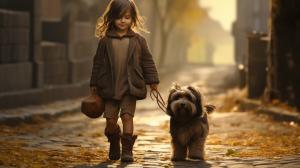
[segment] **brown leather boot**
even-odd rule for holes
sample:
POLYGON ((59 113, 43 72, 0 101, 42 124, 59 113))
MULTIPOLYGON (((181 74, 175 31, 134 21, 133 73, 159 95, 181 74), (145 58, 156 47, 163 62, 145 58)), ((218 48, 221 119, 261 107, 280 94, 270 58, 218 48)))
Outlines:
POLYGON ((105 135, 107 136, 109 143, 110 141, 109 154, 109 159, 112 160, 116 160, 120 159, 120 141, 121 131, 119 125, 118 126, 115 132, 113 133, 108 133, 105 129, 105 135))
POLYGON ((121 161, 124 162, 132 162, 134 161, 133 156, 132 149, 133 151, 133 146, 137 137, 137 135, 125 134, 124 133, 121 137, 122 149, 121 161))

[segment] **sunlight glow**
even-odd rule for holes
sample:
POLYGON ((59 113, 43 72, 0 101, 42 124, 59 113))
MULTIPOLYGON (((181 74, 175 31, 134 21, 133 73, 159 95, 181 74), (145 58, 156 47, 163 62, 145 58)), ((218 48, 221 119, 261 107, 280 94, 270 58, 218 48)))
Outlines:
POLYGON ((230 31, 231 29, 232 22, 236 20, 236 0, 199 0, 200 5, 204 7, 209 9, 209 13, 212 18, 219 21, 225 30, 230 31))

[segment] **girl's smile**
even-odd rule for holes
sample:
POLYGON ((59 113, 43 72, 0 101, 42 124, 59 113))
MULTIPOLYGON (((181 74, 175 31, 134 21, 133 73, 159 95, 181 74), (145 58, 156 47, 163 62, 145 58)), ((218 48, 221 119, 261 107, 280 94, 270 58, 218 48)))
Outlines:
POLYGON ((127 11, 124 15, 119 18, 115 20, 115 24, 116 28, 120 31, 126 31, 131 27, 132 23, 132 19, 130 11, 127 11))

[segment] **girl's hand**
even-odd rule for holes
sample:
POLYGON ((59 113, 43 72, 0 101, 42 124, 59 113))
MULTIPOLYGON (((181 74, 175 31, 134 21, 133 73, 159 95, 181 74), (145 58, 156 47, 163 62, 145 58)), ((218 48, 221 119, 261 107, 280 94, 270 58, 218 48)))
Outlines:
POLYGON ((151 84, 150 86, 151 90, 157 90, 158 87, 157 86, 159 85, 155 84, 151 84))

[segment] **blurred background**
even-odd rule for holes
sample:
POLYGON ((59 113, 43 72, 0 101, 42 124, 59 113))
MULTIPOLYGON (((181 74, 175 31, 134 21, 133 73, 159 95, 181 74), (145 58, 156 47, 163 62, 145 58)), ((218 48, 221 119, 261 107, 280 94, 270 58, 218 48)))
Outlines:
MULTIPOLYGON (((231 66, 233 74, 230 78, 232 84, 242 89, 246 87, 250 98, 266 98, 266 100, 278 99, 293 106, 299 106, 299 76, 296 72, 299 62, 297 57, 298 50, 296 45, 290 45, 286 47, 281 47, 298 39, 298 23, 297 18, 289 21, 291 27, 282 28, 281 19, 285 17, 296 18, 297 12, 284 13, 277 12, 289 9, 289 4, 284 4, 279 1, 259 0, 229 0, 225 1, 209 0, 189 0, 185 1, 179 0, 136 0, 137 5, 146 21, 146 26, 150 33, 142 34, 146 37, 161 76, 187 66, 231 66), (289 36, 283 37, 282 33, 289 33, 289 36), (269 14, 272 7, 272 15, 269 14)), ((83 96, 88 93, 88 85, 92 67, 92 59, 95 53, 97 41, 94 35, 96 21, 104 12, 109 0, 44 0, 40 1, 34 0, 0 0, 0 7, 0 101, 0 108, 7 108, 44 103, 83 96)))
MULTIPOLYGON (((135 167, 151 166, 156 167, 224 167, 228 166, 245 167, 261 166, 266 167, 299 167, 300 163, 300 111, 300 0, 134 0, 146 21, 146 27, 150 33, 144 33, 159 72, 160 82, 159 88, 165 101, 173 82, 177 82, 181 85, 196 85, 200 87, 206 103, 216 104, 217 111, 209 115, 210 131, 207 141, 207 162, 186 162, 178 164, 170 161, 171 151, 169 132, 169 117, 158 108, 157 104, 148 97, 142 101, 138 101, 135 119, 135 132, 139 137, 135 149, 137 161, 135 167)), ((93 59, 98 41, 94 34, 97 20, 103 13, 110 0, 0 0, 0 166, 15 167, 68 167, 83 164, 92 164, 101 167, 116 167, 122 163, 106 161, 108 144, 103 132, 105 125, 105 119, 89 119, 80 112, 81 100, 89 94, 89 85, 93 59)))

